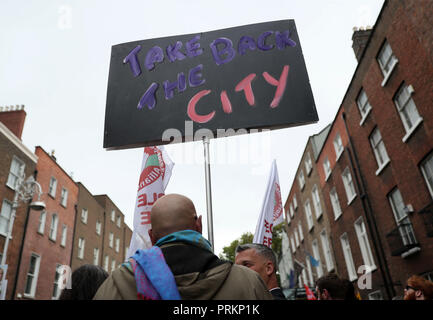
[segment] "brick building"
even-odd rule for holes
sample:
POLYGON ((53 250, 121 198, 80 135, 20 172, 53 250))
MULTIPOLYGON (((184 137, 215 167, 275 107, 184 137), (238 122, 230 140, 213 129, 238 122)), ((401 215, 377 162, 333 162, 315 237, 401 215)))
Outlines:
POLYGON ((128 226, 124 222, 124 215, 117 207, 107 195, 98 195, 93 196, 104 209, 104 220, 103 225, 104 235, 102 251, 101 250, 102 267, 108 272, 112 271, 122 263, 125 261, 127 250, 131 240, 132 232, 128 226))
POLYGON ((105 230, 103 227, 105 224, 105 216, 104 209, 100 204, 86 188, 82 183, 78 183, 79 191, 77 207, 77 218, 75 222, 74 237, 74 243, 72 252, 71 267, 73 271, 78 267, 84 264, 92 264, 101 266, 102 261, 103 246, 105 234, 105 230))
MULTIPOLYGON (((342 277, 350 279, 358 289, 363 299, 389 299, 402 295, 408 277, 415 273, 432 280, 433 274, 433 83, 433 2, 426 0, 407 0, 403 1, 385 1, 374 28, 354 29, 353 46, 358 65, 317 159, 316 167, 318 172, 324 203, 329 216, 331 243, 334 250, 337 273, 342 277), (367 272, 371 277, 371 287, 364 288, 368 281, 357 281, 367 272)), ((286 212, 290 212, 290 206, 302 197, 302 191, 295 180, 285 206, 286 212)), ((298 180, 305 160, 305 152, 297 172, 298 180)), ((287 232, 290 239, 290 224, 287 232)))
POLYGON ((411 274, 420 274, 431 278, 433 270, 432 206, 433 188, 433 37, 433 2, 426 0, 408 0, 404 1, 386 1, 359 59, 357 68, 342 103, 348 130, 353 144, 353 150, 365 189, 366 200, 372 215, 376 221, 389 269, 389 290, 392 295, 402 295, 406 280, 411 274))
MULTIPOLYGON (((36 164, 38 157, 32 152, 22 143, 21 138, 26 114, 24 110, 24 106, 14 107, 0 108, 0 207, 0 261, 3 254, 7 231, 12 212, 12 206, 15 194, 15 184, 22 169, 26 178, 35 175, 36 164)), ((17 207, 12 229, 12 235, 8 246, 6 263, 8 267, 6 278, 8 283, 5 298, 10 300, 16 279, 16 275, 19 262, 19 254, 22 249, 23 238, 25 227, 28 221, 29 211, 28 203, 19 202, 17 207)))
POLYGON ((71 268, 74 270, 78 267, 84 264, 94 264, 102 267, 109 273, 124 262, 126 253, 132 236, 132 231, 124 222, 124 214, 118 209, 107 195, 103 195, 93 196, 85 187, 82 183, 78 183, 79 189, 79 193, 77 209, 77 216, 75 229, 71 268))
POLYGON ((21 263, 18 272, 18 279, 14 293, 14 298, 45 300, 56 298, 60 292, 57 281, 59 277, 58 266, 63 265, 70 265, 73 239, 72 241, 76 212, 76 206, 78 198, 78 186, 66 172, 58 165, 54 156, 49 154, 42 148, 38 146, 34 152, 38 157, 37 168, 37 180, 41 186, 44 193, 42 199, 46 205, 46 210, 39 212, 30 210, 29 220, 25 232, 23 249, 20 258, 21 263))
POLYGON ((330 239, 331 234, 329 225, 327 209, 324 203, 316 161, 318 155, 329 130, 329 125, 318 134, 310 137, 308 141, 298 168, 295 180, 290 191, 285 205, 286 219, 287 219, 286 230, 293 258, 289 258, 289 260, 295 259, 304 266, 302 273, 299 278, 298 284, 301 288, 304 283, 313 288, 316 280, 324 274, 336 270, 336 266, 332 246, 330 239))

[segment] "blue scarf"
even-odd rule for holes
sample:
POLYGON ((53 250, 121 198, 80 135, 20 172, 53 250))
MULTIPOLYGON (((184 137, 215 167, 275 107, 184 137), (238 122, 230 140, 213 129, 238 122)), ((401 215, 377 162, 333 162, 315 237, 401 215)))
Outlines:
POLYGON ((155 245, 159 247, 164 244, 176 242, 182 242, 197 246, 206 250, 212 252, 212 248, 210 242, 206 239, 198 232, 191 230, 184 230, 182 231, 174 232, 158 240, 155 245))
POLYGON ((147 250, 137 250, 135 254, 130 258, 129 262, 132 268, 136 282, 137 292, 138 299, 145 300, 181 300, 173 274, 165 261, 161 249, 155 246, 147 250))

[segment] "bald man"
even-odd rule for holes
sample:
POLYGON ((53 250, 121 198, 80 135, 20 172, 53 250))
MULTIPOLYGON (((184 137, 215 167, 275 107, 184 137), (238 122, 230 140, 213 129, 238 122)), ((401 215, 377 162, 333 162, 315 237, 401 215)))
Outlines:
MULTIPOLYGON (((243 266, 235 265, 230 262, 221 260, 213 253, 209 241, 202 236, 202 217, 197 215, 194 205, 190 199, 178 194, 169 194, 158 199, 151 211, 151 222, 152 228, 148 231, 153 246, 159 247, 163 254, 165 261, 173 275, 181 298, 187 300, 207 300, 211 299, 220 300, 272 300, 272 296, 263 281, 257 273, 243 266)), ((119 299, 132 300, 137 299, 137 290, 136 283, 130 262, 125 262, 120 268, 116 269, 100 288, 93 299, 119 299)))

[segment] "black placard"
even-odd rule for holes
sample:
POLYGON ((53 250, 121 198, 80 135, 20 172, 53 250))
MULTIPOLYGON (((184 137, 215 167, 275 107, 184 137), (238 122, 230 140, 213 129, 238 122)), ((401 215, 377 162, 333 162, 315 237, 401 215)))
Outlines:
POLYGON ((104 137, 104 148, 117 149, 166 144, 171 141, 162 141, 163 133, 168 129, 176 129, 184 140, 192 140, 191 134, 200 129, 210 129, 216 138, 218 129, 276 129, 318 122, 318 118, 306 68, 294 20, 282 20, 194 34, 138 41, 116 45, 112 47, 106 106, 104 137))

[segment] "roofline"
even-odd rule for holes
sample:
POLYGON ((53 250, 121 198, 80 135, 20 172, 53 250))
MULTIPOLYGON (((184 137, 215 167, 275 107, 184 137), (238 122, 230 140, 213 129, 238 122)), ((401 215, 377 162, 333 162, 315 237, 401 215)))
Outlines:
POLYGON ((35 149, 35 150, 39 148, 40 149, 52 160, 50 161, 53 161, 65 174, 77 187, 78 189, 78 185, 77 184, 67 172, 56 162, 58 161, 53 160, 51 156, 40 146, 36 146, 35 149))

